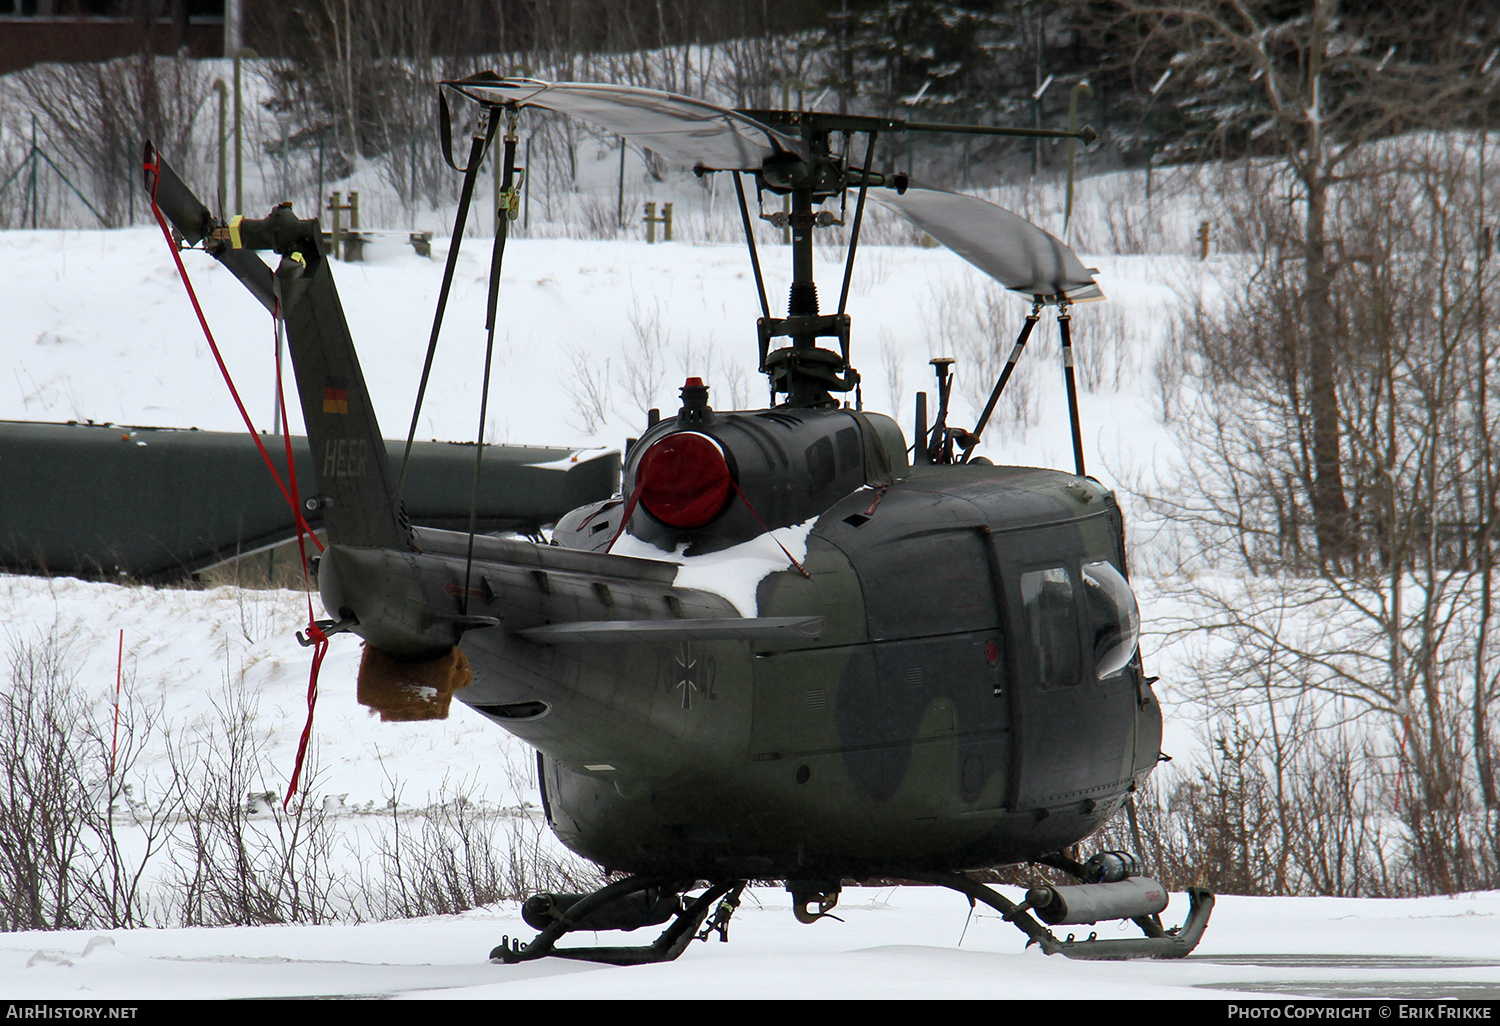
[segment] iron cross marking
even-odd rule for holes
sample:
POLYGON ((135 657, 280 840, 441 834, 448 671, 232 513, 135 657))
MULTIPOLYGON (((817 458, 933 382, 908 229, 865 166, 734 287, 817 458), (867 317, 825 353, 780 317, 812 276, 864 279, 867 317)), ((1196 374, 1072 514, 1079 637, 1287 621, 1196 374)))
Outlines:
POLYGON ((700 690, 698 681, 699 675, 699 660, 691 654, 690 642, 681 642, 676 660, 678 681, 674 687, 682 689, 682 708, 686 710, 691 709, 691 693, 700 690))

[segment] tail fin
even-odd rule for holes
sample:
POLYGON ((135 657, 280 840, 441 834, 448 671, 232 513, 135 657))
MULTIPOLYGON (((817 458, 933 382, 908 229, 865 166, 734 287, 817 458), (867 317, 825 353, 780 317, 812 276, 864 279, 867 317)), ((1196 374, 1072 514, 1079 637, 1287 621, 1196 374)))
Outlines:
POLYGON ((312 219, 314 249, 302 252, 302 264, 289 253, 278 272, 287 338, 319 487, 318 503, 331 543, 358 546, 413 549, 412 533, 400 510, 395 478, 332 277, 330 266, 321 250, 321 235, 312 219), (289 262, 301 273, 282 274, 289 262))
POLYGON ((234 273, 259 300, 274 309, 279 302, 317 478, 318 496, 308 501, 322 517, 331 543, 365 547, 413 549, 412 533, 401 512, 394 475, 323 248, 318 219, 298 220, 287 203, 259 221, 236 216, 229 224, 216 221, 148 142, 145 153, 146 185, 155 202, 188 241, 203 240, 205 249, 234 273), (274 276, 254 250, 273 250, 282 257, 274 276))

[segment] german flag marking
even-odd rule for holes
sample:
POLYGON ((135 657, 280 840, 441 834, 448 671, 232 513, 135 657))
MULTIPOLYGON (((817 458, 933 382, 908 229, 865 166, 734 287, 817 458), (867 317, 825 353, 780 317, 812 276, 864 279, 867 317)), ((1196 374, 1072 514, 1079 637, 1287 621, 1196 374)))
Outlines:
POLYGON ((348 414, 348 379, 329 377, 325 379, 323 406, 324 414, 348 414))

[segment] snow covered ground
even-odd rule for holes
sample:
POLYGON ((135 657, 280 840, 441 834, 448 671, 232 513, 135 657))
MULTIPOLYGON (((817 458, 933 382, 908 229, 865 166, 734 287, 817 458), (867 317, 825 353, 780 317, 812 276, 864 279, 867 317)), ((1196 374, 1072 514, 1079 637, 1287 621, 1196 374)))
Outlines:
MULTIPOLYGON (((846 892, 843 923, 795 924, 784 892, 759 890, 733 921, 730 944, 696 944, 674 965, 622 969, 559 961, 504 968, 485 959, 503 935, 531 936, 511 904, 446 918, 341 926, 0 934, 0 998, 123 1000, 175 997, 356 995, 594 997, 1171 997, 1296 995, 1500 996, 1500 894, 1398 901, 1222 898, 1199 953, 1185 963, 1079 964, 1023 950, 1022 935, 990 914, 973 916, 959 895, 922 887, 846 892)), ((516 239, 507 253, 490 441, 618 446, 643 426, 647 406, 673 409, 683 376, 705 376, 717 406, 762 404, 763 385, 754 371, 755 288, 742 247, 516 239), (590 411, 577 382, 596 374, 605 398, 590 411)), ((142 228, 108 232, 0 232, 0 348, 11 375, 0 379, 0 419, 93 421, 233 430, 240 427, 158 232, 142 228)), ((265 745, 263 790, 284 791, 305 710, 307 653, 291 636, 306 620, 306 602, 297 592, 189 591, 0 576, 0 631, 11 644, 58 638, 96 710, 112 701, 119 635, 123 629, 127 685, 184 732, 212 717, 226 683, 245 682, 265 745)), ((1155 481, 1176 452, 1153 398, 1167 303, 1204 285, 1207 266, 1171 256, 1089 258, 1111 301, 1077 310, 1077 342, 1085 369, 1084 433, 1090 472, 1118 490, 1132 513, 1132 491, 1155 481)), ((473 779, 491 802, 517 809, 534 800, 525 750, 458 703, 444 723, 380 725, 353 701, 357 644, 340 638, 325 665, 314 733, 321 773, 315 797, 337 796, 341 808, 380 807, 399 780, 409 803, 439 792, 447 778, 473 779)), ((909 421, 913 393, 934 388, 926 360, 949 351, 985 286, 982 276, 945 250, 866 246, 853 282, 854 361, 864 372, 866 405, 909 421)), ((443 244, 429 261, 394 241, 371 247, 369 262, 338 267, 338 282, 386 435, 404 434, 442 271, 443 244)), ((465 439, 476 425, 487 244, 472 239, 465 245, 419 437, 465 439)), ((267 315, 213 260, 187 253, 188 268, 258 427, 270 426, 272 331, 267 315)), ((1015 394, 1033 396, 1028 415, 1002 409, 986 445, 996 462, 1069 465, 1071 456, 1055 339, 1052 328, 1030 346, 1015 394)), ((1172 682, 1182 654, 1148 645, 1146 657, 1168 706, 1167 750, 1180 755, 1195 748, 1192 717, 1172 714, 1172 682)), ((773 305, 779 307, 788 270, 776 249, 762 251, 773 305)), ((971 422, 980 391, 960 377, 953 423, 971 422)), ((1019 328, 1027 303, 1005 298, 1004 346, 1019 328)), ((831 294, 841 269, 830 251, 819 270, 831 294)), ((1142 589, 1147 628, 1154 618, 1149 584, 1142 589)), ((1180 922, 1185 899, 1178 894, 1166 918, 1180 922)))
MULTIPOLYGON (((1024 949, 1022 936, 992 913, 970 915, 965 898, 940 888, 850 888, 837 912, 846 921, 797 925, 784 891, 751 891, 730 925, 728 943, 696 942, 674 963, 621 968, 555 959, 512 966, 489 963, 487 953, 505 935, 531 937, 512 902, 458 916, 341 926, 0 934, 0 1001, 121 1002, 167 998, 300 997, 774 999, 1205 999, 1262 1001, 1284 997, 1500 1001, 1500 893, 1400 900, 1222 897, 1197 953, 1181 961, 1079 962, 1024 949)), ((1177 895, 1166 915, 1179 918, 1183 897, 1177 895)))

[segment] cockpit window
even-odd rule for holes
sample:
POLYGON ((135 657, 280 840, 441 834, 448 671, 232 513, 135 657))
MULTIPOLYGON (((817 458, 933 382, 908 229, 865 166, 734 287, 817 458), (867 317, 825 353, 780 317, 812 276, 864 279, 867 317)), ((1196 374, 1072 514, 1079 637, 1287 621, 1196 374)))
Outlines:
POLYGON ((1071 578, 1066 568, 1056 567, 1021 574, 1020 583, 1023 603, 1033 649, 1036 653, 1039 688, 1054 688, 1075 685, 1079 682, 1080 671, 1078 623, 1071 578))
POLYGON ((1082 575, 1096 674, 1100 679, 1119 672, 1126 667, 1138 648, 1140 621, 1138 604, 1126 580, 1110 562, 1101 561, 1082 565, 1082 575))

